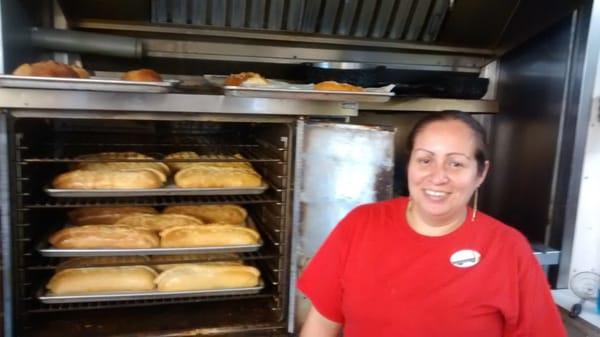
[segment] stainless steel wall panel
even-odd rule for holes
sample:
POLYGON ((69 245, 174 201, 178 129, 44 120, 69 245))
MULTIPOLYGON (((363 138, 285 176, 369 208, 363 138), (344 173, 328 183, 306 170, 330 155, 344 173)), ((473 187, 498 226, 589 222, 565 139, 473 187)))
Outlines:
POLYGON ((237 28, 241 28, 245 26, 246 20, 246 8, 247 0, 232 0, 229 7, 230 15, 230 23, 231 27, 237 28))
POLYGON ((251 0, 250 7, 250 11, 249 28, 264 28, 265 15, 266 5, 266 0, 251 0))
POLYGON ((225 24, 226 10, 226 1, 218 0, 212 0, 211 3, 211 7, 210 24, 213 26, 224 26, 225 24))
POLYGON ((305 5, 304 13, 302 21, 301 31, 305 33, 314 33, 316 30, 318 19, 319 14, 321 6, 321 0, 306 0, 305 5))
MULTIPOLYGON (((190 17, 191 23, 197 25, 205 25, 207 17, 208 0, 191 0, 190 13, 190 17)), ((159 0, 162 1, 164 0, 159 0)))
POLYGON ((289 0, 288 9, 287 21, 286 30, 291 31, 295 31, 299 30, 301 26, 301 22, 303 14, 305 2, 304 0, 289 0))
POLYGON ((268 29, 277 30, 281 30, 283 21, 284 13, 284 5, 285 1, 279 0, 271 0, 269 4, 269 10, 267 26, 268 29))
POLYGON ((430 15, 428 15, 427 22, 425 29, 422 36, 422 40, 426 42, 430 42, 435 41, 438 35, 443 21, 448 10, 449 0, 435 0, 430 15))
POLYGON ((413 11, 408 29, 404 38, 405 40, 412 41, 419 39, 427 17, 431 4, 431 0, 420 0, 415 3, 414 11, 413 11))
POLYGON ((350 35, 355 14, 358 4, 359 0, 346 0, 343 2, 343 6, 338 27, 336 33, 340 35, 350 35))
POLYGON ((388 38, 392 39, 401 39, 406 29, 411 9, 413 4, 413 0, 398 0, 399 2, 398 8, 395 14, 388 38))
POLYGON ((377 38, 383 38, 386 34, 390 25, 390 19, 392 16, 395 0, 380 0, 380 6, 377 13, 372 32, 370 36, 377 38))
POLYGON ((187 23, 187 16, 189 12, 188 7, 188 0, 170 0, 171 18, 171 22, 178 24, 183 24, 187 23))
POLYGON ((371 27, 371 23, 372 23, 377 1, 363 1, 360 9, 358 15, 358 19, 355 30, 353 35, 357 37, 366 37, 368 34, 371 27))
POLYGON ((326 34, 332 34, 334 31, 334 25, 335 25, 338 13, 338 8, 340 0, 325 0, 323 12, 322 19, 320 23, 319 32, 326 34))

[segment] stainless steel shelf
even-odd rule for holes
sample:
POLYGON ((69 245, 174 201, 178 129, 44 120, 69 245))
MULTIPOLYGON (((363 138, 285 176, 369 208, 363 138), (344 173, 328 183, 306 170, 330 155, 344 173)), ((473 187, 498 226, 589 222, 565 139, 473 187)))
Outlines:
POLYGON ((432 98, 395 98, 385 103, 359 103, 359 110, 366 111, 384 111, 429 112, 447 110, 459 110, 470 113, 494 114, 499 112, 499 106, 497 101, 491 100, 472 100, 454 99, 432 98))

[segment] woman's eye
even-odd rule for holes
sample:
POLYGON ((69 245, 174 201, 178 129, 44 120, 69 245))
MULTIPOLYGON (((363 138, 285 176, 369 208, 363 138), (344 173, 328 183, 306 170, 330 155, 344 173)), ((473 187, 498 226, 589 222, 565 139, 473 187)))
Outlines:
POLYGON ((463 163, 454 161, 449 163, 452 168, 461 168, 465 166, 463 163))
POLYGON ((426 165, 430 163, 432 161, 428 158, 421 158, 416 161, 420 164, 426 165))

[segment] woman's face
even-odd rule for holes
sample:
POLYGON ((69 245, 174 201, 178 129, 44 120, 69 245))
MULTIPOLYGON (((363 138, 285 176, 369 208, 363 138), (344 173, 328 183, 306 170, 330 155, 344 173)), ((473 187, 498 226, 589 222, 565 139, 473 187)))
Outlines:
POLYGON ((431 122, 416 135, 408 166, 408 182, 409 192, 414 205, 421 215, 433 219, 452 221, 463 215, 466 206, 475 190, 483 181, 487 172, 487 161, 484 172, 478 175, 477 164, 475 157, 476 141, 473 131, 464 122, 453 120, 431 122))

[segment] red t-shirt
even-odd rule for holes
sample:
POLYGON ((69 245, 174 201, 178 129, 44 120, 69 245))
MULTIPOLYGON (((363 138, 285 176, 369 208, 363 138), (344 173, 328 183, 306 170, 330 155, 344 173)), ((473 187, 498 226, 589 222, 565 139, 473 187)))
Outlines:
POLYGON ((431 237, 421 235, 410 228, 405 219, 408 198, 399 198, 393 200, 360 206, 349 213, 335 228, 306 268, 298 282, 298 288, 309 298, 316 309, 328 319, 343 324, 345 337, 380 337, 384 336, 403 337, 501 337, 565 337, 566 333, 550 293, 546 278, 527 241, 519 232, 480 212, 475 221, 471 220, 471 212, 461 227, 445 236, 431 237), (460 268, 450 262, 450 256, 461 250, 480 253, 480 261, 473 266, 460 268))

